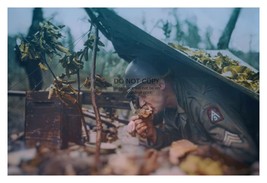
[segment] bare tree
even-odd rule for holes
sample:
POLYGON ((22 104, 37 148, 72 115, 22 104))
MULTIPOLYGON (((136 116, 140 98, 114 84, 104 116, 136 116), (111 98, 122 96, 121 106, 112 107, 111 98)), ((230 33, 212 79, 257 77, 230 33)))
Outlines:
MULTIPOLYGON (((22 67, 24 67, 29 81, 30 89, 33 90, 38 90, 42 89, 43 81, 41 69, 39 67, 38 62, 37 62, 33 60, 25 61, 21 61, 20 58, 18 50, 20 49, 16 48, 16 55, 17 59, 22 67)), ((39 24, 40 22, 44 21, 42 8, 34 8, 33 11, 32 22, 27 35, 27 40, 30 40, 38 30, 39 24)))
POLYGON ((231 38, 232 33, 234 29, 240 13, 241 9, 242 8, 235 8, 232 13, 228 22, 223 32, 222 36, 221 36, 217 45, 217 48, 220 49, 227 49, 229 47, 229 43, 231 38))
POLYGON ((204 42, 205 40, 205 48, 209 50, 211 50, 215 49, 215 47, 212 42, 211 39, 212 34, 213 30, 212 27, 209 26, 206 30, 205 35, 204 42))
POLYGON ((195 22, 194 21, 186 20, 185 22, 186 26, 187 24, 188 30, 185 36, 184 37, 185 41, 187 45, 194 48, 198 48, 199 46, 200 41, 201 43, 201 38, 199 34, 199 29, 195 22))

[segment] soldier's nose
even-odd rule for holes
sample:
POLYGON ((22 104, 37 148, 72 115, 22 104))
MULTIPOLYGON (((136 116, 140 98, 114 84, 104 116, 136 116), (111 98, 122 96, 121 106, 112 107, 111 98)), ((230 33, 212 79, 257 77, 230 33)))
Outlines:
POLYGON ((139 97, 139 105, 142 106, 146 103, 142 98, 143 97, 139 97))

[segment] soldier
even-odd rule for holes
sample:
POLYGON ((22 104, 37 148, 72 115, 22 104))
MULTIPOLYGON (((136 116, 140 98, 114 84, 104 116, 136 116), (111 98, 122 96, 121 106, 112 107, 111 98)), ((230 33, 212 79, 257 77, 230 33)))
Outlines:
POLYGON ((208 77, 184 77, 173 72, 163 63, 157 62, 152 58, 145 57, 141 58, 137 58, 128 65, 125 72, 125 82, 128 89, 127 97, 131 97, 139 106, 149 105, 153 111, 153 116, 147 119, 143 119, 136 115, 131 116, 128 127, 134 123, 134 130, 137 134, 146 139, 147 145, 153 148, 159 149, 169 145, 174 141, 181 139, 187 139, 199 145, 208 145, 214 148, 230 157, 243 163, 251 163, 258 160, 258 148, 248 132, 243 120, 242 115, 238 110, 237 104, 233 93, 226 93, 225 89, 208 77), (163 128, 156 127, 155 124, 160 118, 164 123, 163 128))

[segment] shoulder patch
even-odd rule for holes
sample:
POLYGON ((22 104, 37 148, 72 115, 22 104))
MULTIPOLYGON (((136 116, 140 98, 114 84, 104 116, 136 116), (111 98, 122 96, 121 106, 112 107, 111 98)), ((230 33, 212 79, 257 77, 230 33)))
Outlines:
POLYGON ((217 107, 210 107, 207 109, 207 113, 209 120, 210 118, 210 122, 215 123, 222 121, 224 118, 220 111, 217 107))

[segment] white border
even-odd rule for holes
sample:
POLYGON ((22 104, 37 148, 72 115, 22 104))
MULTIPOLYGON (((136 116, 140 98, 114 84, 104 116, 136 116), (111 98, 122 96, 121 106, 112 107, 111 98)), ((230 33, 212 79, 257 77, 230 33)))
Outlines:
POLYGON ((266 0, 187 0, 184 2, 179 2, 182 0, 142 0, 141 2, 136 0, 0 0, 0 12, 1 32, 0 36, 1 44, 0 51, 1 49, 1 66, 0 68, 2 89, 0 94, 1 108, 1 116, 3 116, 1 122, 1 136, 0 140, 1 148, 1 154, 0 159, 1 165, 0 173, 1 177, 8 177, 9 181, 22 181, 22 179, 26 178, 28 182, 34 182, 47 181, 51 180, 55 182, 61 181, 62 177, 66 181, 66 176, 59 176, 46 178, 38 176, 30 176, 32 177, 25 176, 7 176, 7 15, 7 8, 12 7, 211 7, 209 8, 218 7, 260 7, 260 85, 260 139, 261 143, 260 150, 261 157, 260 162, 260 176, 231 176, 215 177, 211 176, 205 177, 201 176, 184 176, 180 177, 174 176, 158 176, 154 177, 126 176, 107 176, 103 177, 99 176, 80 176, 68 177, 68 180, 75 181, 82 179, 82 181, 101 181, 100 178, 110 182, 117 181, 121 181, 125 182, 132 181, 164 181, 171 179, 178 182, 188 181, 222 182, 240 182, 242 178, 242 182, 263 182, 263 176, 266 175, 265 166, 267 151, 266 153, 265 140, 266 118, 263 109, 266 108, 265 103, 266 98, 265 97, 266 90, 264 85, 267 59, 266 57, 265 42, 267 40, 265 35, 266 31, 266 22, 265 17, 267 17, 266 0))
POLYGON ((111 0, 54 0, 25 0, 23 1, 19 0, 1 0, 1 2, 4 2, 7 6, 12 7, 259 7, 263 4, 263 0, 223 0, 225 1, 219 0, 180 0, 111 0))

